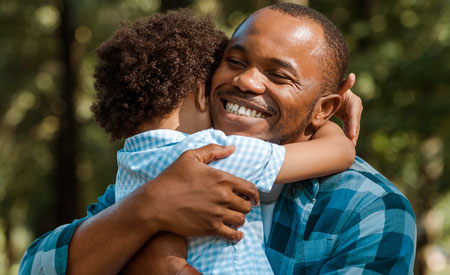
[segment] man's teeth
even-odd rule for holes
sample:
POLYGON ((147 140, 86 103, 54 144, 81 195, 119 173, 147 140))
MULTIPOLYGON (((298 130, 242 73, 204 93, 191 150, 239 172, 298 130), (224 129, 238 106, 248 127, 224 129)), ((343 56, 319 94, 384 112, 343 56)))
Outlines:
POLYGON ((268 116, 256 110, 244 107, 237 104, 231 102, 227 102, 226 107, 226 111, 229 113, 237 115, 255 118, 263 118, 268 116))

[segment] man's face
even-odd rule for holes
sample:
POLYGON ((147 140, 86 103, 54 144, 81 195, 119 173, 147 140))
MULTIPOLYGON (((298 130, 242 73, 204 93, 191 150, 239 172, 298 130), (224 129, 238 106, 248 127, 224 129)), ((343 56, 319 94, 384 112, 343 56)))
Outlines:
POLYGON ((212 79, 211 90, 211 114, 215 128, 223 131, 229 135, 233 134, 256 137, 261 139, 283 144, 295 140, 302 140, 305 128, 309 122, 312 110, 319 96, 321 78, 320 60, 326 54, 324 49, 325 42, 322 29, 318 24, 306 19, 300 19, 269 9, 263 9, 252 15, 238 30, 230 41, 226 49, 222 60, 212 79))

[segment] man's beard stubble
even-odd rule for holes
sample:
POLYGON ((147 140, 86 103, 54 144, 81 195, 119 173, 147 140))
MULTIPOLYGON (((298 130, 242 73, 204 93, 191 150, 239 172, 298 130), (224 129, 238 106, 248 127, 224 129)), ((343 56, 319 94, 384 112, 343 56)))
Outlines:
MULTIPOLYGON (((306 117, 301 123, 299 127, 294 131, 290 133, 280 137, 274 137, 268 141, 277 144, 282 145, 294 142, 302 133, 302 132, 306 131, 306 128, 311 120, 312 114, 315 106, 319 98, 317 98, 309 107, 308 113, 306 117)), ((314 132, 313 130, 311 134, 314 132)))

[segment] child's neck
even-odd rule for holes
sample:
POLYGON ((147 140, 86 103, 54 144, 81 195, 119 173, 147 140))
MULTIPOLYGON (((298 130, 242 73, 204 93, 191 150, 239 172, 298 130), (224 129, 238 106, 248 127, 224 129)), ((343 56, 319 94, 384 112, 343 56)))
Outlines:
POLYGON ((138 131, 140 133, 151 130, 162 129, 167 129, 174 130, 189 134, 192 134, 199 131, 207 129, 211 127, 211 123, 208 110, 204 111, 200 111, 196 106, 193 96, 188 96, 179 107, 178 107, 171 113, 165 117, 160 119, 156 119, 155 121, 143 123, 140 127, 138 131))
POLYGON ((182 132, 186 132, 186 129, 183 129, 182 125, 180 122, 180 108, 178 108, 175 110, 165 118, 156 119, 156 121, 150 122, 146 122, 141 125, 138 131, 141 133, 147 131, 159 129, 165 129, 176 130, 182 132))

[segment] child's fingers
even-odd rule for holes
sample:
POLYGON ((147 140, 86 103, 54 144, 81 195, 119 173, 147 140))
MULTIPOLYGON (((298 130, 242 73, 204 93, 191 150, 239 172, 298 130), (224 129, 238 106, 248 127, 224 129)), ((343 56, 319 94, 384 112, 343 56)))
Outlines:
POLYGON ((352 115, 352 118, 350 119, 349 126, 349 133, 351 141, 353 142, 356 147, 356 144, 359 136, 360 130, 360 123, 362 112, 362 107, 361 110, 356 114, 352 115))

